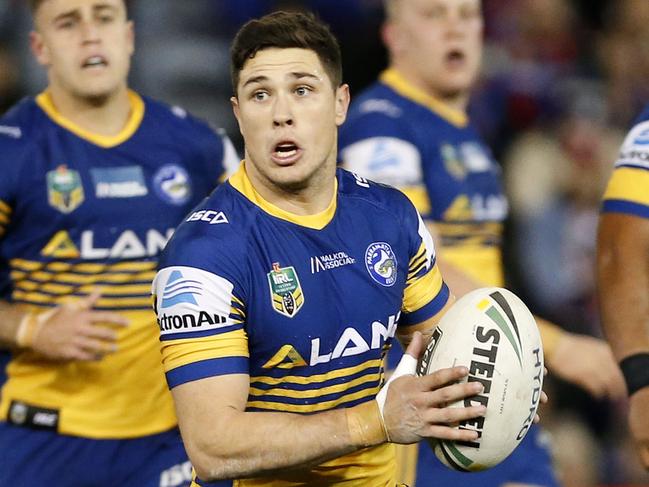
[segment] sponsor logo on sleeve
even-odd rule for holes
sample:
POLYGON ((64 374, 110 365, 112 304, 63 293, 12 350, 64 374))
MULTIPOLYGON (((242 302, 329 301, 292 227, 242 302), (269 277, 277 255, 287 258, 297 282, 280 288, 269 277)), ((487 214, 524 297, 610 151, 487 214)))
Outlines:
POLYGON ((649 169, 649 121, 644 121, 635 126, 629 133, 625 141, 622 146, 616 166, 627 165, 632 165, 644 168, 649 169))
POLYGON ((186 220, 188 222, 206 222, 211 225, 218 224, 225 224, 229 223, 229 221, 225 214, 221 211, 211 210, 206 209, 193 212, 186 220))
POLYGON ((209 331, 231 325, 229 317, 233 285, 221 277, 203 270, 189 267, 178 266, 162 270, 158 275, 154 284, 154 304, 161 335, 209 331))
POLYGON ((12 126, 0 125, 0 134, 3 134, 16 139, 21 138, 22 134, 21 128, 20 127, 12 126))
POLYGON ((385 242, 376 242, 369 245, 365 254, 365 262, 367 270, 373 280, 383 286, 388 287, 392 286, 396 282, 397 274, 397 262, 396 257, 390 245, 385 242))

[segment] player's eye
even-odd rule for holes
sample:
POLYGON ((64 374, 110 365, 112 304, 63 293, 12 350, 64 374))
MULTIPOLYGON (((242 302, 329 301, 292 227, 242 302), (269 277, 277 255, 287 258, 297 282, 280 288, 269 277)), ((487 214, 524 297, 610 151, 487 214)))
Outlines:
POLYGON ((296 96, 297 95, 301 97, 308 95, 312 90, 310 87, 304 86, 300 86, 295 89, 296 96))
POLYGON ((62 20, 57 23, 56 26, 58 29, 62 29, 65 30, 73 28, 76 23, 73 19, 65 19, 67 20, 62 20))
POLYGON ((114 16, 113 15, 105 14, 99 16, 99 21, 102 23, 106 24, 111 22, 114 20, 114 16))
POLYGON ((256 91, 252 93, 252 98, 257 101, 264 101, 268 98, 269 94, 267 92, 263 91, 256 91))

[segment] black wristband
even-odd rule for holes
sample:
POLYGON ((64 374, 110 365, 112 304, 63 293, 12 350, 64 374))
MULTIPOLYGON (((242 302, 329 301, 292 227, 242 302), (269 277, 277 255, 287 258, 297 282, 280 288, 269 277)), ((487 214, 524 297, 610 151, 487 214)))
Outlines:
POLYGON ((649 386, 649 353, 639 353, 627 357, 620 362, 620 367, 627 386, 629 396, 630 396, 642 388, 649 386))

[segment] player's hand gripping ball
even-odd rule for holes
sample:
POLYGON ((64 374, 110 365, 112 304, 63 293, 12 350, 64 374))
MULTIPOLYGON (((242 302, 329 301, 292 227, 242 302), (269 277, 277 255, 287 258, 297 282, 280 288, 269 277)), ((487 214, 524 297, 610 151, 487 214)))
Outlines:
POLYGON ((479 381, 485 386, 482 394, 451 404, 455 407, 482 405, 487 407, 486 416, 461 422, 456 428, 478 431, 480 438, 471 442, 440 440, 430 442, 435 454, 446 466, 459 471, 479 471, 492 467, 506 458, 520 443, 533 423, 541 397, 544 369, 542 343, 535 319, 524 303, 513 293, 505 289, 492 287, 475 290, 462 297, 446 313, 437 327, 419 364, 418 375, 424 375, 443 368, 462 365, 469 367, 468 381, 479 381))

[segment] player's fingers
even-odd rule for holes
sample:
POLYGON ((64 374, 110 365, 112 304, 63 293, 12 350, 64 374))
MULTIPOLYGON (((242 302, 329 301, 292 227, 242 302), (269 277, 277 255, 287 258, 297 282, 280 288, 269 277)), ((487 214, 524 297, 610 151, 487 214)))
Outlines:
POLYGON ((91 293, 87 296, 71 304, 73 308, 80 310, 87 310, 92 309, 96 302, 100 299, 102 292, 101 288, 94 288, 91 293))
POLYGON ((87 337, 77 337, 76 343, 78 347, 97 356, 102 356, 116 351, 117 347, 115 343, 105 342, 105 341, 87 337))
POLYGON ((447 368, 438 370, 428 375, 421 377, 423 386, 425 389, 434 390, 452 382, 456 382, 462 379, 468 375, 468 368, 464 366, 456 366, 458 367, 447 368))
POLYGON ((547 403, 549 399, 548 396, 545 391, 541 391, 540 402, 541 404, 545 404, 547 403))
POLYGON ((607 384, 608 396, 613 399, 621 399, 627 396, 627 392, 626 385, 622 373, 617 365, 613 367, 610 374, 607 378, 607 384))
POLYGON ((638 449, 640 457, 642 464, 646 470, 649 470, 649 445, 645 442, 641 444, 640 444, 638 449))
POLYGON ((105 341, 108 342, 115 342, 117 339, 117 333, 112 329, 103 326, 89 325, 84 327, 81 333, 87 337, 105 341))
POLYGON ((115 325, 122 326, 129 326, 129 320, 122 315, 118 313, 107 311, 88 311, 87 316, 88 320, 93 323, 102 323, 115 325))
POLYGON ((423 336, 419 331, 415 331, 413 335, 412 339, 405 352, 407 354, 417 359, 421 356, 425 347, 424 343, 423 336))
POLYGON ((427 410, 423 415, 425 421, 431 424, 451 424, 473 418, 484 416, 486 413, 486 406, 473 406, 471 407, 447 407, 427 410))
POLYGON ((447 386, 426 394, 429 406, 441 406, 472 396, 479 394, 484 390, 484 386, 478 382, 467 382, 469 383, 455 384, 447 386))
POLYGON ((65 358, 68 360, 79 361, 97 361, 97 354, 90 351, 85 350, 82 348, 76 348, 67 354, 65 358))
POLYGON ((422 432, 422 436, 426 437, 446 440, 465 441, 473 441, 478 439, 478 434, 476 431, 456 429, 448 426, 436 425, 432 425, 425 428, 422 432))

